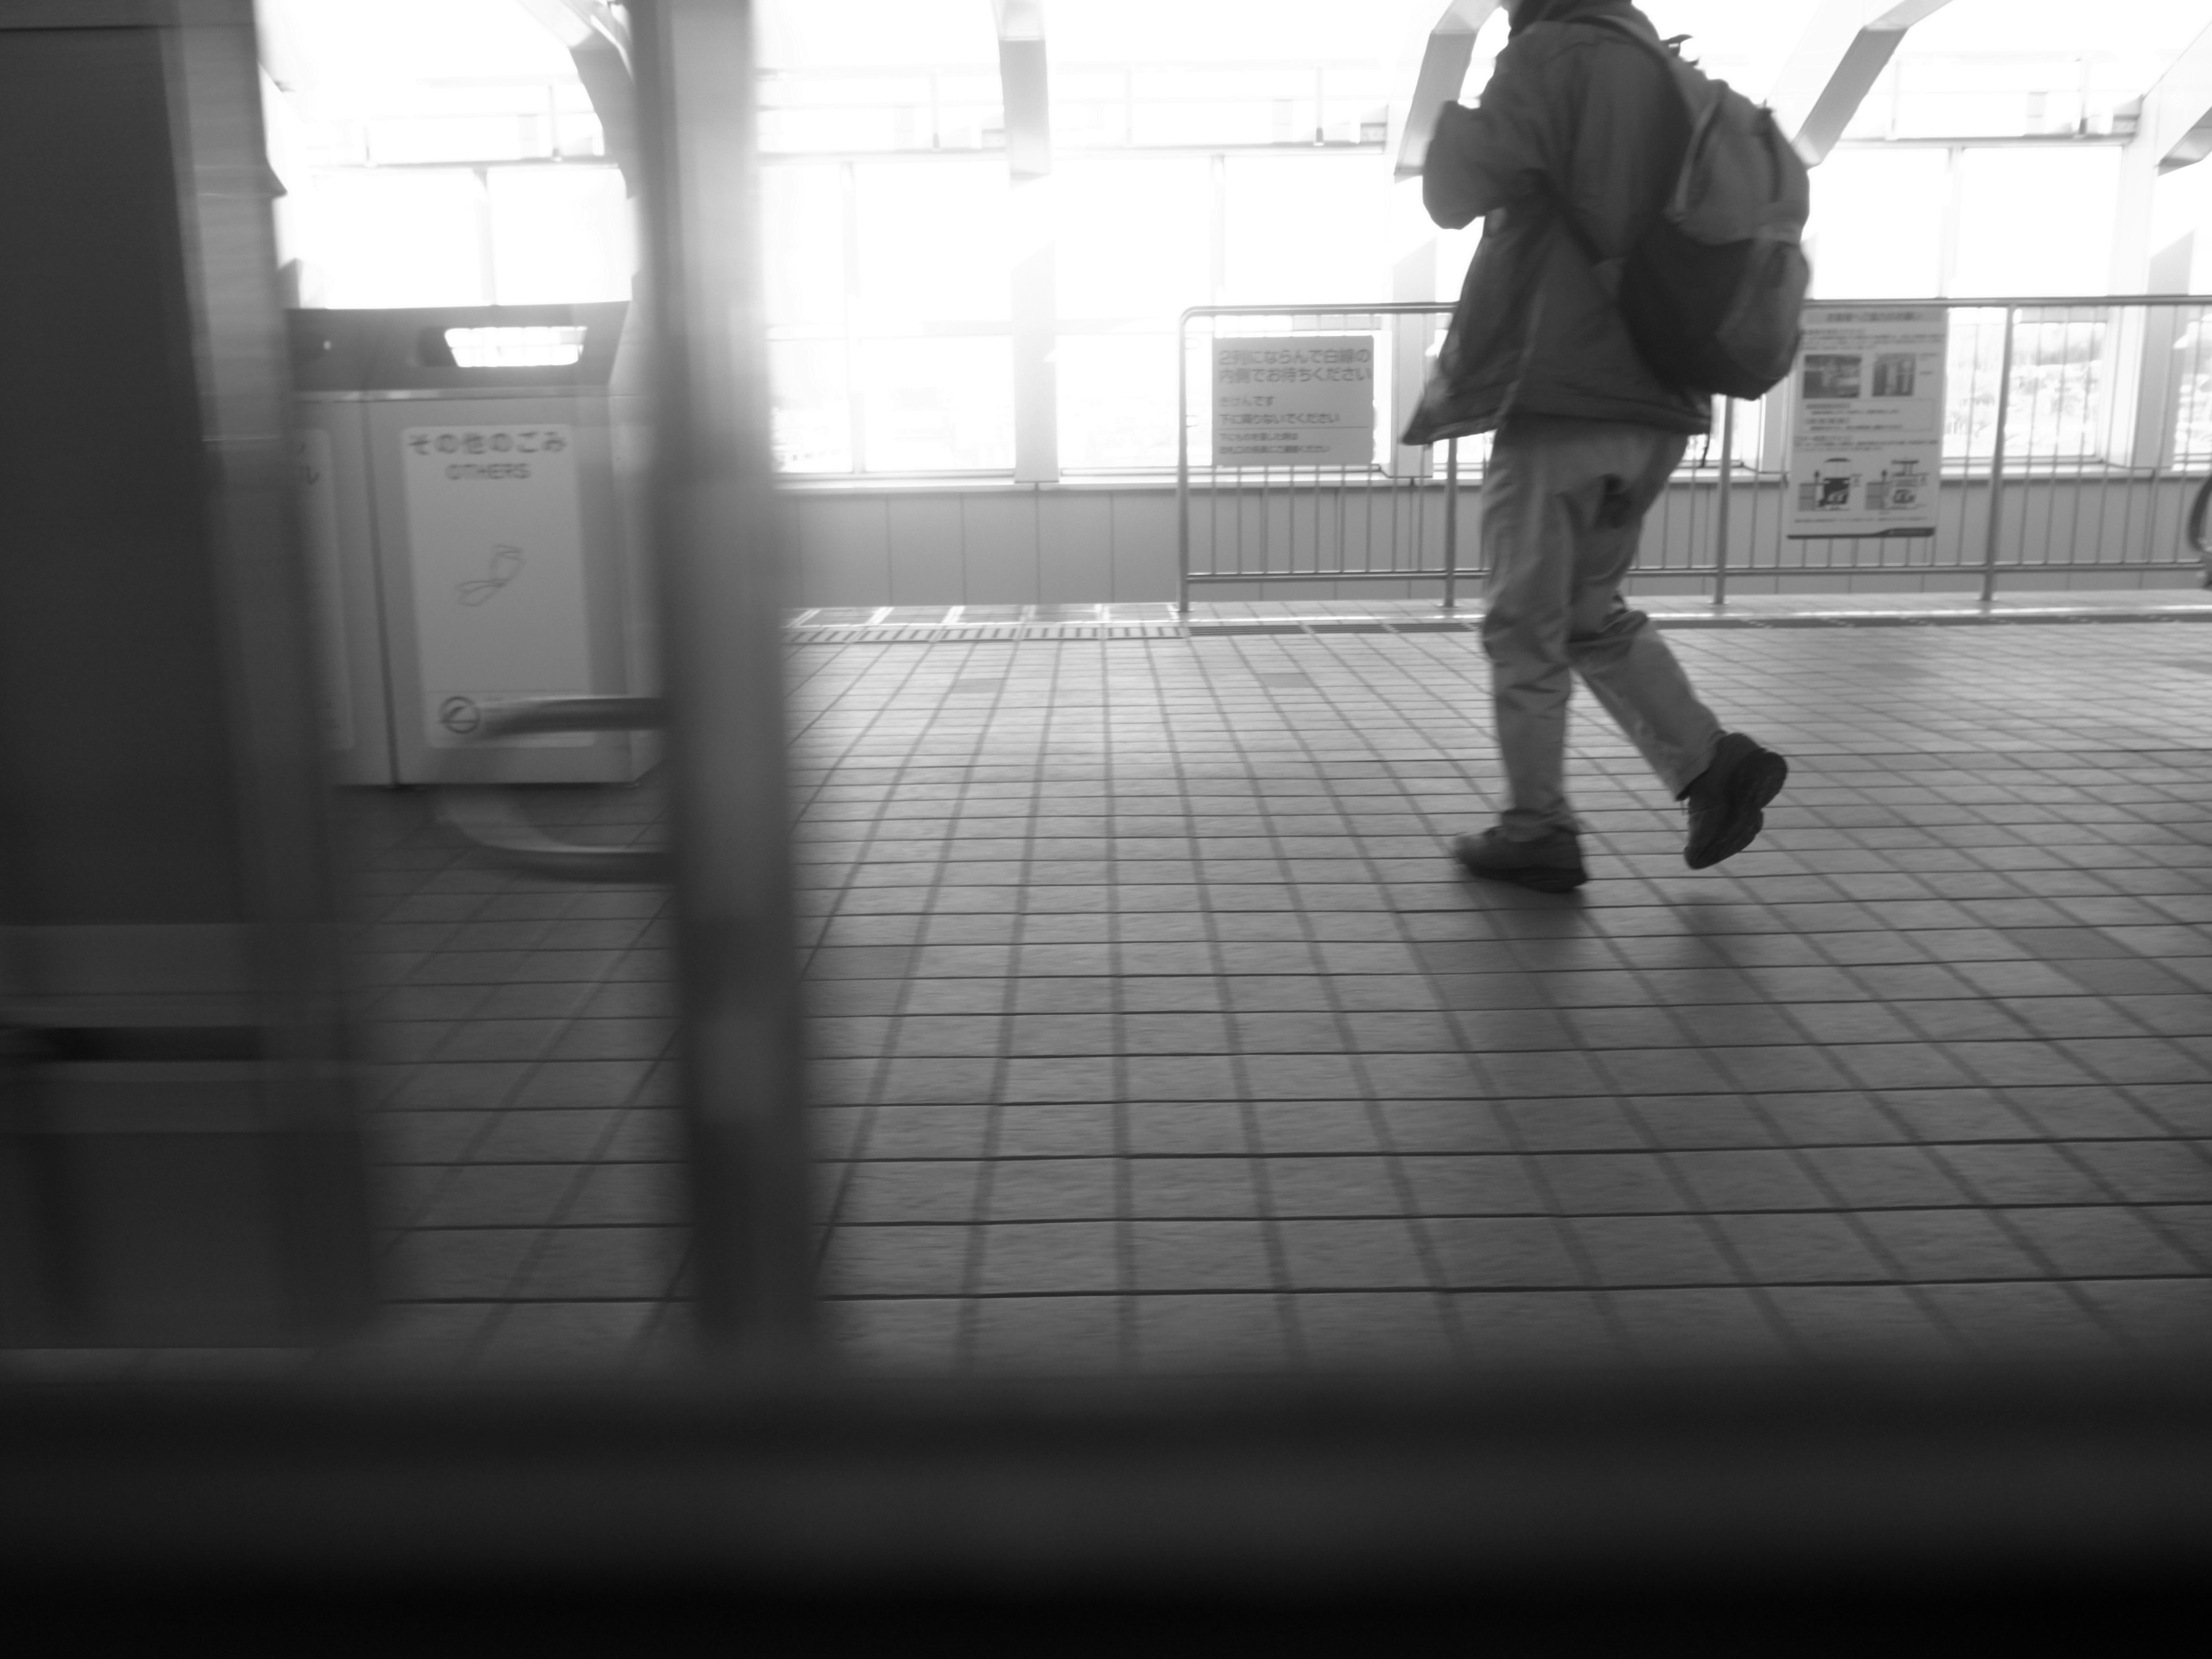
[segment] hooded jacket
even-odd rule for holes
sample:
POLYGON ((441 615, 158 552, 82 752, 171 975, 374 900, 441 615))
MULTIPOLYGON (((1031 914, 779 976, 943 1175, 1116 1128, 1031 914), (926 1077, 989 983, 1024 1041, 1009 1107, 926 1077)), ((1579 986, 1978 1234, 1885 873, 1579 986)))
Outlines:
POLYGON ((1620 261, 1656 220, 1680 167, 1688 137, 1688 112, 1659 58, 1594 15, 1620 21, 1658 44, 1656 31, 1628 0, 1528 0, 1476 108, 1444 106, 1424 166, 1423 201, 1433 221, 1452 229, 1483 217, 1484 230, 1429 386, 1402 441, 1418 445, 1494 429, 1515 416, 1534 415, 1627 422, 1694 435, 1711 428, 1709 399, 1659 380, 1640 356, 1613 302, 1620 261), (1571 207, 1580 237, 1561 217, 1571 207))

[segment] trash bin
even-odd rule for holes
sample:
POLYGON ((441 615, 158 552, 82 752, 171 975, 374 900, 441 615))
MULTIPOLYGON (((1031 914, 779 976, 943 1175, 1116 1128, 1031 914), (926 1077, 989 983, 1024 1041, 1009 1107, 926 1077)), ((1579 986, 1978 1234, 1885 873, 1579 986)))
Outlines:
POLYGON ((300 377, 302 478, 326 471, 327 484, 307 483, 308 533, 337 611, 327 623, 331 743, 344 779, 400 783, 629 782, 652 762, 654 735, 617 731, 538 734, 488 744, 476 736, 489 713, 517 701, 556 695, 648 695, 654 690, 648 609, 629 483, 641 459, 642 388, 623 335, 632 308, 617 303, 293 313, 300 377))

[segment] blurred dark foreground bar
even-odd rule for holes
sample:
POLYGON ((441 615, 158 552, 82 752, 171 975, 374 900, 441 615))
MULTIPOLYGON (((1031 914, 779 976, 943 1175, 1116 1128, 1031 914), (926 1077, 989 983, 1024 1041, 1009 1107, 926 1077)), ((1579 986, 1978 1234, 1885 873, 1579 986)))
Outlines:
POLYGON ((2202 1575, 2212 1552, 2212 1403, 2193 1375, 1944 1374, 1671 1376, 1475 1383, 1435 1379, 924 1386, 827 1380, 772 1390, 736 1385, 412 1387, 340 1382, 262 1387, 12 1386, 0 1402, 0 1571, 14 1592, 123 1607, 131 1596, 345 1599, 387 1608, 441 1600, 539 1612, 578 1597, 669 1610, 705 1599, 834 1620, 890 1608, 1237 1607, 1266 1618, 1470 1605, 1592 1611, 1626 1599, 1865 1606, 1905 1599, 2023 1608, 2075 1595, 2118 1617, 2202 1575))

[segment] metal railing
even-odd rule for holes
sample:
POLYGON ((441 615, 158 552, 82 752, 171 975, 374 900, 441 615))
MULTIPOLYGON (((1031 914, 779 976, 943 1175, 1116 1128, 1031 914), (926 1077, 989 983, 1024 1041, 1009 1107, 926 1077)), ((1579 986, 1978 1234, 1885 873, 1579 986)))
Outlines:
MULTIPOLYGON (((1790 536, 1788 382, 1759 401, 1720 400, 1714 431, 1695 441, 1645 522, 1638 576, 1676 579, 1724 601, 1731 581, 1771 589, 1796 580, 1902 579, 1994 593, 2000 577, 2182 571, 2198 562, 2187 524, 2196 485, 2212 477, 2212 295, 1821 301, 1819 306, 1942 308, 1950 319, 1942 468, 1936 533, 1913 538, 1812 538, 1790 536)), ((1397 584, 1407 598, 1421 588, 1455 605, 1463 578, 1482 576, 1478 503, 1462 503, 1462 483, 1480 480, 1490 449, 1487 437, 1414 451, 1395 444, 1453 308, 1446 302, 1191 307, 1179 323, 1177 507, 1181 605, 1201 586, 1259 598, 1328 584, 1397 584), (1217 466, 1203 392, 1212 343, 1224 337, 1366 332, 1376 340, 1376 453, 1364 466, 1217 466)))

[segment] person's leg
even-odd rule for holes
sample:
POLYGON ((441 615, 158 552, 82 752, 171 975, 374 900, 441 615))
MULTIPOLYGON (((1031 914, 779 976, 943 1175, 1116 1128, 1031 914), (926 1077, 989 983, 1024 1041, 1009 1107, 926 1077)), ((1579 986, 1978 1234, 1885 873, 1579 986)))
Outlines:
POLYGON ((1680 664, 1644 613, 1626 605, 1619 592, 1635 560, 1644 517, 1677 465, 1687 441, 1680 436, 1650 428, 1607 425, 1592 435, 1593 462, 1602 467, 1597 499, 1589 504, 1589 529, 1577 543, 1566 646, 1568 659, 1668 789, 1677 796, 1709 768, 1723 731, 1717 720, 1699 700, 1680 664))
POLYGON ((1634 561, 1644 518, 1680 459, 1685 440, 1633 427, 1610 427, 1591 441, 1606 454, 1607 469, 1593 528, 1577 544, 1566 651, 1574 666, 1667 787, 1687 808, 1690 828, 1683 854, 1691 869, 1705 868, 1744 850, 1763 829, 1763 811, 1787 781, 1788 762, 1741 732, 1727 732, 1696 696, 1679 662, 1644 614, 1626 605, 1619 590, 1634 561))
POLYGON ((1576 827, 1564 788, 1565 729, 1573 677, 1565 644, 1573 583, 1576 527, 1561 485, 1571 486, 1571 442, 1510 431, 1498 434, 1483 483, 1481 535, 1487 570, 1481 638, 1490 664, 1495 728, 1506 780, 1508 801, 1498 828, 1509 841, 1534 842, 1576 827))

